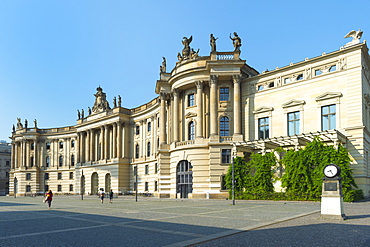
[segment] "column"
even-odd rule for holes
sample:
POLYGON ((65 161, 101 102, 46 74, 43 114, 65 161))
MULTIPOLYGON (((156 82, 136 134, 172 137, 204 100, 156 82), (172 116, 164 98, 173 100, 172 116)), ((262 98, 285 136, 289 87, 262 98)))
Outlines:
POLYGON ((201 81, 197 81, 195 82, 197 89, 196 101, 197 103, 197 118, 196 133, 196 137, 199 138, 203 138, 203 109, 202 105, 203 87, 203 82, 201 81))
POLYGON ((34 140, 34 157, 33 155, 34 159, 34 165, 35 167, 39 167, 38 162, 38 147, 37 142, 38 144, 37 140, 34 140))
POLYGON ((166 144, 166 108, 165 103, 167 95, 166 93, 162 92, 160 94, 160 101, 161 99, 160 106, 160 134, 159 132, 160 145, 162 144, 166 144))
POLYGON ((113 158, 117 158, 117 123, 113 123, 113 135, 112 133, 113 139, 113 144, 112 148, 113 154, 113 158))
POLYGON ((22 160, 21 158, 22 162, 22 166, 25 167, 26 167, 26 142, 24 139, 21 144, 22 144, 22 160))
POLYGON ((117 141, 118 142, 117 147, 117 156, 118 158, 122 158, 122 124, 119 120, 119 122, 117 122, 117 128, 118 132, 117 141))
POLYGON ((105 159, 109 159, 110 158, 109 155, 109 130, 108 125, 105 125, 104 127, 105 131, 104 136, 104 148, 105 152, 104 153, 104 157, 105 159))
POLYGON ((90 131, 90 160, 91 162, 95 160, 94 153, 95 153, 94 150, 94 146, 95 140, 94 131, 92 128, 90 131))
POLYGON ((81 138, 81 134, 79 131, 77 134, 77 141, 76 146, 77 144, 76 151, 77 151, 76 154, 77 157, 75 158, 77 159, 76 162, 79 163, 81 162, 80 154, 81 138))
MULTIPOLYGON (((173 118, 173 123, 174 129, 173 127, 174 138, 174 142, 178 142, 179 140, 179 90, 175 88, 176 89, 173 89, 174 102, 173 107, 174 111, 173 118)), ((153 122, 152 120, 152 124, 154 125, 153 122)), ((154 126, 153 127, 154 130, 154 126)))
POLYGON ((87 130, 86 133, 86 160, 85 160, 86 162, 91 161, 90 150, 90 142, 91 142, 90 138, 91 134, 90 135, 91 130, 87 130))
POLYGON ((80 151, 81 155, 81 162, 84 163, 87 161, 85 159, 86 155, 86 149, 85 147, 86 143, 85 136, 85 132, 81 132, 81 153, 80 151))
POLYGON ((239 74, 237 75, 233 75, 234 89, 234 103, 233 101, 234 109, 234 135, 240 135, 241 133, 241 108, 240 89, 240 85, 241 75, 239 74))
POLYGON ((218 123, 217 118, 217 84, 218 76, 216 75, 210 75, 210 124, 211 136, 215 136, 218 135, 217 124, 218 123))
POLYGON ((15 143, 13 140, 12 144, 11 155, 11 169, 15 169, 16 165, 15 162, 16 152, 15 154, 16 150, 15 147, 15 143))
POLYGON ((105 151, 105 127, 103 126, 101 126, 100 141, 100 160, 103 160, 105 158, 104 153, 105 155, 104 149, 105 151))

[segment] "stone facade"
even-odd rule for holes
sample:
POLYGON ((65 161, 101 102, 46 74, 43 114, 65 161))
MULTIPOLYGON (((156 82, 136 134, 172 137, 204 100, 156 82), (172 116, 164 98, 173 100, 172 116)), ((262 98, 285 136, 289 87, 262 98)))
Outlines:
MULTIPOLYGON (((358 43, 330 53, 270 71, 259 73, 240 59, 240 50, 229 52, 212 51, 209 56, 188 55, 181 56, 172 71, 167 74, 165 63, 161 68, 160 78, 156 83, 155 91, 159 96, 150 102, 134 109, 126 109, 114 101, 111 109, 102 90, 98 86, 94 105, 86 116, 80 111, 76 126, 48 129, 28 128, 19 123, 12 136, 12 168, 10 174, 10 194, 42 193, 49 188, 57 193, 94 194, 101 188, 119 193, 133 193, 137 187, 139 193, 150 193, 157 197, 186 198, 226 198, 228 193, 224 186, 223 179, 234 155, 246 155, 253 152, 270 152, 277 147, 301 149, 317 135, 330 145, 342 144, 350 151, 356 182, 365 194, 369 196, 370 184, 369 152, 370 148, 370 60, 366 43, 358 43)), ((274 186, 277 191, 283 190, 278 183, 274 186)))
POLYGON ((9 175, 11 164, 11 144, 9 143, 4 142, 0 142, 0 197, 9 193, 9 175))

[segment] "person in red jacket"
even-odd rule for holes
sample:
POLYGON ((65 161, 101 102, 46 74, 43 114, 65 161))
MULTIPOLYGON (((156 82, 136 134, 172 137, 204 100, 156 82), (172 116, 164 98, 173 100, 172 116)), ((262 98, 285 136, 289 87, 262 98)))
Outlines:
POLYGON ((49 190, 45 195, 45 200, 48 204, 48 209, 50 210, 52 200, 53 194, 51 190, 49 190))

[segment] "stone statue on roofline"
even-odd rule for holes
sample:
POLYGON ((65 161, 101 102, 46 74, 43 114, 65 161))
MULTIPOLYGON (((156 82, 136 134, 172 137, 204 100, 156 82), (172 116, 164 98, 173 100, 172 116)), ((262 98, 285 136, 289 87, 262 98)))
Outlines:
POLYGON ((217 52, 216 51, 216 40, 219 38, 216 38, 212 35, 214 34, 210 34, 210 39, 211 53, 217 52))
POLYGON ((185 59, 189 57, 191 49, 190 46, 191 41, 192 43, 192 36, 189 37, 191 38, 183 37, 182 43, 184 46, 183 50, 182 51, 182 57, 185 58, 185 59))
POLYGON ((361 36, 362 38, 363 31, 360 30, 360 29, 357 31, 353 30, 349 32, 346 36, 343 37, 346 38, 352 38, 352 41, 351 41, 344 45, 344 47, 347 47, 361 43, 360 42, 361 36))
POLYGON ((163 61, 162 60, 162 65, 160 67, 160 72, 162 73, 166 73, 166 58, 164 57, 162 57, 163 61))
POLYGON ((122 104, 121 98, 120 94, 119 96, 118 94, 118 107, 121 107, 121 102, 122 104))
POLYGON ((106 98, 106 93, 104 93, 102 88, 100 86, 96 89, 97 91, 97 93, 95 95, 94 93, 95 99, 94 105, 92 109, 93 113, 97 113, 108 110, 110 109, 109 104, 106 98))
POLYGON ((231 37, 231 33, 229 36, 233 43, 234 48, 235 48, 234 52, 239 52, 241 51, 240 48, 242 46, 240 37, 238 35, 235 31, 234 33, 234 37, 231 37))

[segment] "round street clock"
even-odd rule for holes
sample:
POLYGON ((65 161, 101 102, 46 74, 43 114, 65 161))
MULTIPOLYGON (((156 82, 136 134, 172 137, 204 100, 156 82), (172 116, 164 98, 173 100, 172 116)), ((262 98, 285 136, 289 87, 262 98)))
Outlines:
POLYGON ((332 178, 336 176, 339 176, 340 172, 340 168, 336 165, 334 164, 331 164, 327 165, 324 169, 324 175, 329 178, 332 178))

